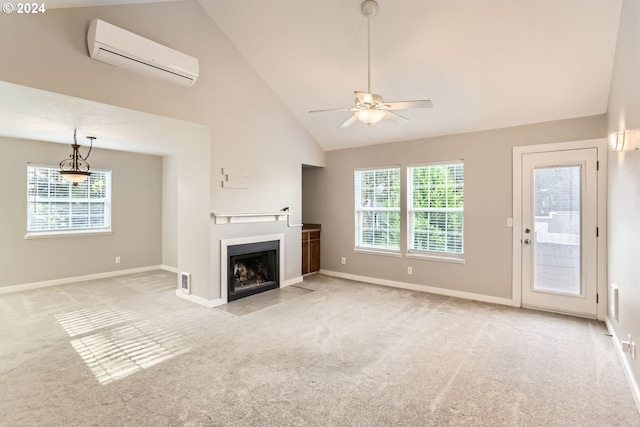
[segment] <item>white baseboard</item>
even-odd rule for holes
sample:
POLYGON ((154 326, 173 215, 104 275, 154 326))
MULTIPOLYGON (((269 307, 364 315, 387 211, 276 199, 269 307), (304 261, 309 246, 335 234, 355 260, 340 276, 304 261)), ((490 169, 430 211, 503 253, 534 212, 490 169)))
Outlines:
POLYGON ((180 289, 176 289, 176 296, 208 308, 213 308, 227 303, 221 298, 216 299, 212 300, 208 300, 204 298, 195 295, 183 293, 180 289))
POLYGON ((163 264, 162 266, 161 264, 161 268, 164 270, 178 274, 179 272, 178 268, 176 267, 168 266, 163 264))
POLYGON ((296 284, 302 282, 303 282, 303 276, 298 276, 284 281, 284 282, 281 287, 285 287, 296 284))
POLYGON ((0 288, 0 294, 5 294, 47 287, 93 280, 119 276, 155 270, 166 270, 165 266, 159 265, 151 266, 130 269, 107 272, 73 277, 50 280, 17 285, 9 286, 0 288))
POLYGON ((617 336, 608 316, 605 318, 605 323, 609 332, 612 336, 614 347, 622 364, 623 368, 638 410, 640 413, 640 389, 638 383, 634 377, 629 361, 628 354, 623 352, 622 349, 621 340, 617 336))
MULTIPOLYGON (((205 307, 212 308, 217 307, 221 305, 227 304, 227 301, 221 298, 210 300, 191 294, 186 294, 179 289, 176 289, 176 296, 205 307)), ((302 275, 288 280, 284 281, 281 287, 286 287, 303 281, 302 275)))
POLYGON ((363 276, 321 269, 319 273, 324 275, 358 281, 391 287, 417 291, 477 301, 517 307, 519 307, 519 304, 510 299, 465 292, 429 286, 418 285, 416 284, 363 276))

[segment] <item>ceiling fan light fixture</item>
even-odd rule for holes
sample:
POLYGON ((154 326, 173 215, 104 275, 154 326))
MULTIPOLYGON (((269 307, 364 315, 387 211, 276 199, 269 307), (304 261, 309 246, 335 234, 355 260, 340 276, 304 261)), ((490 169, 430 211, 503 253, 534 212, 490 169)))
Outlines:
POLYGON ((364 103, 368 104, 372 104, 374 103, 374 99, 373 94, 367 93, 363 93, 362 96, 361 102, 364 103))
POLYGON ((360 121, 370 126, 377 123, 387 116, 393 119, 396 123, 403 124, 409 122, 408 118, 399 115, 391 110, 399 110, 419 108, 431 108, 433 105, 430 100, 399 101, 386 103, 380 95, 371 92, 371 55, 370 18, 376 15, 378 11, 378 3, 374 0, 364 0, 361 6, 361 12, 367 19, 367 92, 361 91, 355 91, 355 107, 351 107, 317 110, 312 110, 308 113, 313 113, 333 111, 350 111, 354 113, 351 117, 337 127, 341 129, 347 128, 357 121, 360 121))
POLYGON ((360 110, 355 113, 356 117, 362 122, 368 125, 372 125, 377 123, 385 117, 386 111, 382 110, 370 109, 363 109, 365 110, 360 110))

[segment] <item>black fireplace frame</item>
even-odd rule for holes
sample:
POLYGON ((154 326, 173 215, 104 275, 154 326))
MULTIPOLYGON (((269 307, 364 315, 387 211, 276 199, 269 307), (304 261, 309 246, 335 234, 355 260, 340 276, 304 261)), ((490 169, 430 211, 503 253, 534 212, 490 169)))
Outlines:
POLYGON ((253 242, 227 246, 227 301, 230 302, 252 295, 270 290, 280 288, 280 240, 272 240, 270 241, 253 242), (264 252, 270 260, 267 267, 268 271, 268 277, 274 279, 251 288, 234 291, 234 285, 235 281, 234 268, 235 261, 258 256, 264 252))

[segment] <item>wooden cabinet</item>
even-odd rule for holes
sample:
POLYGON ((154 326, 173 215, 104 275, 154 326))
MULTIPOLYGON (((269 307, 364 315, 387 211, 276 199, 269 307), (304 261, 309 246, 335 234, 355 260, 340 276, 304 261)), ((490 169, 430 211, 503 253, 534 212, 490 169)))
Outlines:
POLYGON ((303 275, 319 271, 320 269, 320 256, 321 242, 320 238, 321 230, 319 227, 317 228, 302 229, 302 273, 303 275))

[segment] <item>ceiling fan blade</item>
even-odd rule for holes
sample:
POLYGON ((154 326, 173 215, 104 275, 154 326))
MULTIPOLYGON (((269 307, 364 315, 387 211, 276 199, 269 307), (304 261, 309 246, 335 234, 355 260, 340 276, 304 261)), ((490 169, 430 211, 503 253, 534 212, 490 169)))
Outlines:
POLYGON ((346 128, 353 124, 356 120, 357 122, 357 118, 354 113, 354 115, 352 116, 340 125, 339 124, 338 128, 346 128))
POLYGON ((407 123, 411 120, 394 112, 389 110, 387 110, 388 116, 394 123, 402 125, 407 123))
POLYGON ((308 113, 329 112, 334 111, 354 111, 353 108, 354 107, 346 107, 344 108, 326 109, 308 111, 308 113))
POLYGON ((405 101, 389 102, 385 103, 383 108, 390 110, 410 109, 427 108, 431 108, 434 106, 430 100, 414 100, 412 101, 405 101))

